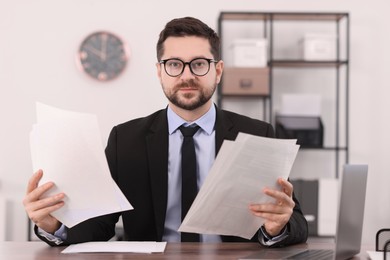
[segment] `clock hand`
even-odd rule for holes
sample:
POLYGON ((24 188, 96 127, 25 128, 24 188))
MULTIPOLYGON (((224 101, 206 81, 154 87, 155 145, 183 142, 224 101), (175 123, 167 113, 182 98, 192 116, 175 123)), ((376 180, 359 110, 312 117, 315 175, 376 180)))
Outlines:
POLYGON ((105 60, 105 57, 103 58, 102 52, 93 47, 89 45, 87 45, 83 47, 88 50, 98 56, 100 59, 105 60))
POLYGON ((107 34, 103 34, 102 37, 102 49, 101 51, 102 55, 101 57, 103 61, 105 61, 107 57, 107 36, 108 38, 107 34))

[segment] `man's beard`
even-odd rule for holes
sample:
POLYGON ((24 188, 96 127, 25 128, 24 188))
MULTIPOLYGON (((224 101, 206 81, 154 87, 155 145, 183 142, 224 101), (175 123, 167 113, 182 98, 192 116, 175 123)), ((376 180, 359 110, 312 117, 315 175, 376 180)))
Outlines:
POLYGON ((203 88, 197 83, 192 79, 186 82, 183 82, 174 86, 171 92, 167 92, 165 87, 163 85, 163 90, 168 100, 176 106, 183 109, 191 111, 196 109, 202 106, 208 102, 211 98, 216 88, 216 85, 210 88, 203 88), (188 88, 186 87, 197 88, 198 92, 185 93, 181 96, 179 96, 179 90, 182 88, 188 88), (196 98, 190 102, 186 102, 184 101, 194 98, 196 95, 196 98))

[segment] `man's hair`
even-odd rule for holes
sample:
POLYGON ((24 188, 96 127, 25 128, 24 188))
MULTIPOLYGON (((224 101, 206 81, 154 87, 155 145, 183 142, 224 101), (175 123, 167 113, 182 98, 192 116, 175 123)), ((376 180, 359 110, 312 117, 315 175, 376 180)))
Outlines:
POLYGON ((214 59, 219 60, 220 58, 220 40, 216 32, 207 25, 201 21, 195 18, 191 17, 184 17, 180 18, 174 19, 167 23, 164 29, 160 33, 156 48, 157 50, 157 59, 160 60, 164 52, 163 44, 168 37, 174 37, 195 36, 204 38, 209 40, 210 45, 211 49, 210 50, 212 54, 214 59))

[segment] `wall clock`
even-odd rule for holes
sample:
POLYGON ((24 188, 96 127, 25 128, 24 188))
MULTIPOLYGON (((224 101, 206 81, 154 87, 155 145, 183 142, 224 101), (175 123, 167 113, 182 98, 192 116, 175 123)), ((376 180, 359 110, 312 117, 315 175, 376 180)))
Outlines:
POLYGON ((105 31, 99 31, 91 34, 84 39, 79 48, 77 58, 80 69, 93 78, 100 81, 108 81, 113 79, 123 72, 129 59, 129 51, 125 42, 119 37, 112 33, 105 31))

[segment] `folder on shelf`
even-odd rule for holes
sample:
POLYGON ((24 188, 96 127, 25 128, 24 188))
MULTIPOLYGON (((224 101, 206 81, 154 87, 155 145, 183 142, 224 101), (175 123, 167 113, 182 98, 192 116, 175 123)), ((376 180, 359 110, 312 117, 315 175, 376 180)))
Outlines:
POLYGON ((289 139, 297 139, 297 143, 303 147, 323 147, 323 136, 324 128, 320 117, 293 116, 276 116, 276 134, 278 138, 289 139))

